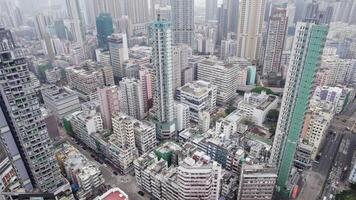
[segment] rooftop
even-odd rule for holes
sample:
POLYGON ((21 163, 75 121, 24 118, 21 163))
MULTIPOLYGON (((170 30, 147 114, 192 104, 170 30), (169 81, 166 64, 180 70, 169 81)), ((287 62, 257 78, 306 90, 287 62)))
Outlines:
POLYGON ((129 200, 129 199, 128 195, 121 190, 122 189, 117 188, 113 188, 109 190, 102 195, 95 198, 94 200, 129 200))

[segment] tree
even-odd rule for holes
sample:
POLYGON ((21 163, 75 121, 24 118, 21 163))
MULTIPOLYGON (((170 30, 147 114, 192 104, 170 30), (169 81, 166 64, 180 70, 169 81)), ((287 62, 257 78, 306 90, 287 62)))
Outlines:
POLYGON ((266 119, 271 122, 277 122, 278 120, 279 115, 279 111, 276 109, 273 109, 269 110, 266 116, 266 119))
POLYGON ((231 105, 229 105, 225 110, 225 114, 228 115, 233 112, 233 111, 237 109, 237 108, 231 105))
POLYGON ((45 72, 47 69, 51 69, 54 67, 50 64, 48 63, 46 64, 39 64, 37 67, 38 73, 38 77, 41 82, 45 82, 46 78, 45 72))
POLYGON ((258 86, 254 88, 250 91, 256 93, 262 93, 260 92, 265 91, 267 95, 268 94, 274 94, 274 92, 270 89, 265 87, 259 86, 258 86))

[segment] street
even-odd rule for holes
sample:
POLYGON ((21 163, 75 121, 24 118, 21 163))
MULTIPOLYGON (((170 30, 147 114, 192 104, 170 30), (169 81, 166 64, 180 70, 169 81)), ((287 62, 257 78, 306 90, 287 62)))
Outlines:
POLYGON ((144 192, 144 196, 139 195, 137 191, 141 191, 136 182, 134 175, 125 175, 123 176, 119 174, 117 175, 114 174, 114 171, 118 171, 117 169, 113 169, 113 167, 108 164, 104 163, 100 163, 91 155, 94 155, 97 159, 100 155, 96 155, 95 152, 89 150, 87 146, 84 150, 81 145, 76 143, 72 137, 66 134, 65 130, 61 127, 59 127, 60 134, 62 139, 63 139, 79 150, 79 152, 83 154, 86 158, 92 162, 96 163, 100 170, 102 174, 105 181, 104 184, 109 185, 111 189, 112 188, 114 187, 118 187, 122 190, 128 195, 130 199, 139 200, 148 200, 150 195, 143 191, 144 192))
POLYGON ((350 165, 353 153, 356 147, 356 135, 352 135, 352 132, 355 132, 356 108, 356 103, 353 102, 347 106, 343 112, 337 115, 331 120, 330 125, 326 133, 325 138, 319 153, 320 157, 318 161, 312 164, 312 168, 303 172, 303 177, 306 183, 300 192, 298 199, 302 200, 307 199, 317 199, 323 197, 329 198, 330 194, 334 195, 336 191, 336 186, 340 178, 345 181, 346 175, 340 170, 350 165), (348 131, 346 127, 351 128, 348 131))

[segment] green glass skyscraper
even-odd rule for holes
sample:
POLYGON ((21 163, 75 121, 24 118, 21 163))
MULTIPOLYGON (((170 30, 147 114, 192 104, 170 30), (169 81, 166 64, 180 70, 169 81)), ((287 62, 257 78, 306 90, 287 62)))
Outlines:
POLYGON ((105 50, 109 48, 108 47, 107 37, 113 33, 113 23, 111 15, 107 13, 101 13, 96 19, 97 38, 99 47, 105 49, 105 50))
POLYGON ((310 98, 312 91, 315 75, 320 65, 320 60, 327 35, 328 27, 323 25, 317 25, 313 23, 299 22, 296 27, 293 46, 289 64, 288 73, 284 90, 278 122, 270 158, 269 163, 272 166, 278 168, 277 191, 284 196, 288 196, 290 189, 288 186, 289 177, 293 163, 296 150, 298 145, 299 139, 303 124, 306 111, 308 107, 310 98))

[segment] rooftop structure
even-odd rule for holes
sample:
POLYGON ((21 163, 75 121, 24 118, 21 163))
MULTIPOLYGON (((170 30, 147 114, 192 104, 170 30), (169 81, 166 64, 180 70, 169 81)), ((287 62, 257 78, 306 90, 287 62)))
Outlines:
POLYGON ((192 82, 188 83, 187 83, 183 86, 177 88, 177 100, 186 105, 190 107, 190 112, 191 120, 198 122, 199 118, 199 113, 203 111, 205 111, 212 112, 215 108, 216 106, 217 88, 215 85, 211 84, 208 82, 200 80, 192 82))
POLYGON ((68 88, 61 88, 54 85, 48 85, 50 86, 45 86, 42 90, 42 95, 45 106, 48 109, 59 119, 61 119, 67 115, 68 115, 76 111, 80 110, 80 106, 79 101, 78 94, 72 90, 68 88))
POLYGON ((128 195, 119 188, 113 188, 109 190, 102 195, 95 198, 94 200, 129 200, 129 199, 128 195))

